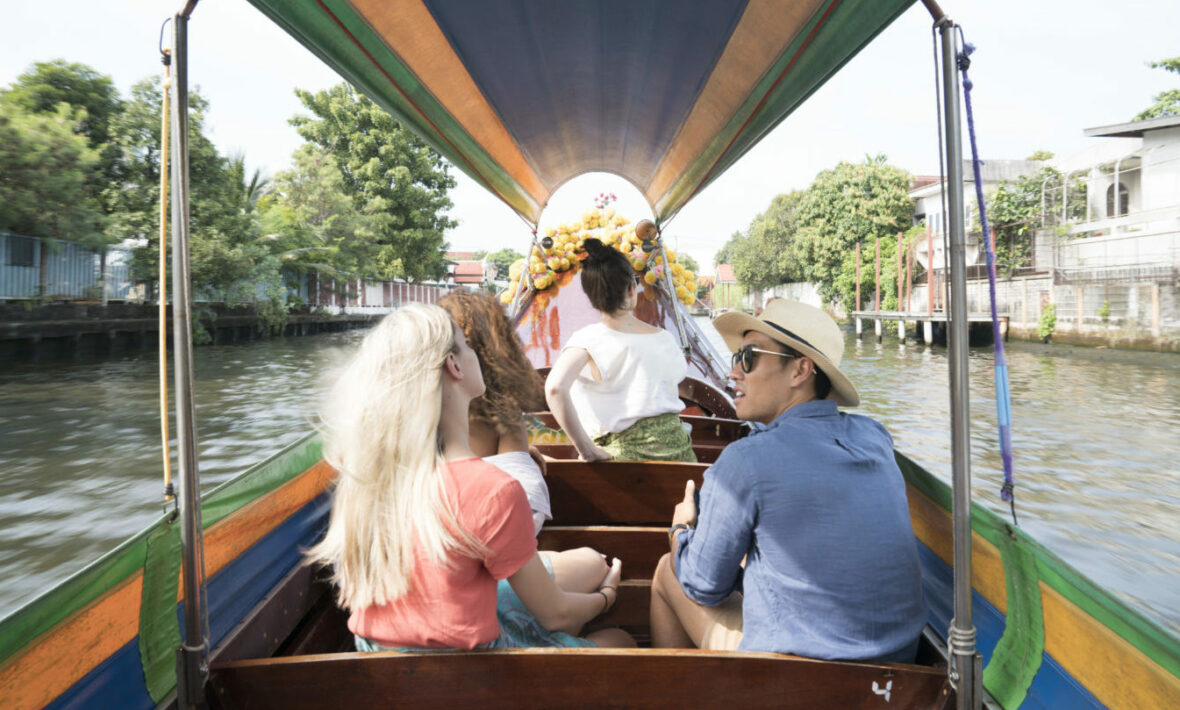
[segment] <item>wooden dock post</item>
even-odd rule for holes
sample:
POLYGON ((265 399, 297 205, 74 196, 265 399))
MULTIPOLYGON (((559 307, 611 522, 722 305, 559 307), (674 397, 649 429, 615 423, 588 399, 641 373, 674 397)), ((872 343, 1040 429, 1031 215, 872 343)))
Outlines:
POLYGON ((929 346, 933 344, 933 323, 931 320, 923 321, 923 337, 925 344, 929 346))
POLYGON ((883 320, 879 317, 874 320, 875 334, 876 338, 876 342, 880 343, 882 342, 883 320))
MULTIPOLYGON (((899 312, 903 310, 902 304, 903 300, 902 261, 902 233, 898 231, 896 244, 897 266, 897 308, 899 312)), ((903 316, 898 322, 898 335, 899 339, 903 344, 905 341, 905 321, 903 316)))
MULTIPOLYGON (((928 315, 932 316, 934 309, 934 297, 935 279, 933 249, 933 231, 928 227, 927 230, 927 280, 928 302, 928 315)), ((932 336, 927 336, 927 344, 932 343, 932 336)))
MULTIPOLYGON (((855 298, 854 311, 861 311, 861 300, 860 296, 861 280, 860 270, 861 256, 861 245, 859 241, 856 244, 856 255, 855 262, 856 266, 855 275, 855 298)), ((859 317, 854 317, 856 335, 859 340, 862 336, 863 328, 862 319, 859 317)))
POLYGON ((882 322, 880 318, 880 289, 881 267, 880 263, 881 259, 880 236, 875 237, 875 261, 874 310, 877 316, 874 321, 874 325, 876 340, 879 344, 882 340, 882 322))

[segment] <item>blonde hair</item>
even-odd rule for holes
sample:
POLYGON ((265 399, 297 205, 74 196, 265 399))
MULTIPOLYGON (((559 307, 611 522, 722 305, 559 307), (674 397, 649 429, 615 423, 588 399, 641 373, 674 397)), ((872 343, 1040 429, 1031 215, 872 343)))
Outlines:
POLYGON ((440 470, 445 465, 439 431, 442 403, 441 372, 445 357, 456 349, 454 325, 446 312, 437 306, 413 304, 389 314, 365 337, 357 353, 332 388, 321 415, 325 460, 338 470, 329 526, 323 540, 307 552, 308 561, 331 565, 341 607, 352 610, 393 602, 408 593, 417 551, 435 563, 446 563, 448 551, 476 555, 485 550, 481 542, 459 526, 445 495, 440 470))

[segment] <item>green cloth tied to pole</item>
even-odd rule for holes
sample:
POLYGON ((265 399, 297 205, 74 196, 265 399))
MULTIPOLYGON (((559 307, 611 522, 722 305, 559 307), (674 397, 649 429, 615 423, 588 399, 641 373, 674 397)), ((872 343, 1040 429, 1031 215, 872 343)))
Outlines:
POLYGON ((610 453, 615 460, 697 462, 696 455, 693 451, 691 438, 684 428, 677 414, 669 413, 639 420, 624 431, 605 435, 594 439, 595 443, 610 453))
POLYGON ((1007 608, 1005 629, 983 674, 983 685, 998 703, 1006 709, 1018 708, 1024 701, 1042 663, 1044 648, 1044 631, 1039 577, 1035 556, 1010 535, 1001 535, 999 544, 1005 573, 1007 608))
POLYGON ((181 551, 180 529, 178 524, 174 520, 161 522, 147 537, 140 611, 138 646, 147 691, 152 700, 158 703, 176 687, 176 649, 181 645, 177 605, 181 551))

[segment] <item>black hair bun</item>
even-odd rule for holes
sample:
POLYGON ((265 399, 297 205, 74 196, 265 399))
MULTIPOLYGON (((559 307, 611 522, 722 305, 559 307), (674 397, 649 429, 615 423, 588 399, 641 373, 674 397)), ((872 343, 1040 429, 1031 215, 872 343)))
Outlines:
POLYGON ((608 248, 599 240, 595 238, 589 238, 584 240, 583 241, 583 245, 589 257, 595 259, 602 258, 608 248))

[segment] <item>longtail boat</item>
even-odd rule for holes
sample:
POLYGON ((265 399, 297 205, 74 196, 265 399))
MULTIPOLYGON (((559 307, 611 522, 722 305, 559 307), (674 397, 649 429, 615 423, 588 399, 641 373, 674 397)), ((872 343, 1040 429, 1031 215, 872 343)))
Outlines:
MULTIPOLYGON (((965 368, 967 343, 956 44, 957 27, 932 0, 925 0, 941 44, 951 228, 952 318, 949 329, 953 481, 950 487, 899 452, 930 615, 916 664, 826 662, 781 654, 647 649, 650 574, 667 546, 666 524, 688 478, 698 481, 725 445, 745 434, 726 396, 722 359, 696 330, 669 283, 662 281, 644 316, 677 335, 690 362, 685 414, 700 463, 580 462, 556 434, 546 412, 535 415, 536 442, 554 459, 547 469, 554 519, 539 535, 543 549, 589 545, 626 561, 618 605, 593 624, 625 627, 641 641, 640 649, 541 649, 428 653, 357 653, 322 572, 300 563, 327 523, 333 474, 312 434, 200 498, 191 391, 191 299, 187 279, 187 145, 177 140, 173 163, 174 342, 181 491, 179 508, 0 622, 0 705, 6 708, 314 707, 364 704, 401 707, 677 707, 729 704, 742 707, 1164 708, 1180 706, 1180 641, 1067 565, 1015 526, 971 501, 965 368)), ((662 0, 556 4, 500 0, 250 0, 255 6, 534 226, 554 188, 586 171, 615 171, 641 188, 661 226, 913 3, 909 0, 662 0)), ((575 278, 542 297, 528 277, 512 297, 517 326, 534 365, 542 368, 589 313, 575 278)), ((186 136, 189 1, 173 19, 173 132, 186 136)))

